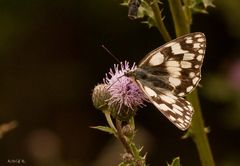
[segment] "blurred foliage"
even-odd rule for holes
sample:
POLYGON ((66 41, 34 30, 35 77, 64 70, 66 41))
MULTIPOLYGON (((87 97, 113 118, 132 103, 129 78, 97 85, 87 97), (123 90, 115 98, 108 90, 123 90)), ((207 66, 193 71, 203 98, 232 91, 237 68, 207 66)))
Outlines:
POLYGON ((17 122, 15 121, 10 121, 12 122, 5 123, 0 125, 0 138, 4 137, 2 136, 4 135, 8 132, 12 130, 17 127, 17 122))
POLYGON ((225 22, 227 23, 228 27, 228 31, 232 36, 237 37, 239 38, 240 36, 240 12, 239 8, 240 4, 240 1, 236 0, 227 0, 229 1, 221 0, 217 0, 216 3, 217 8, 220 10, 221 10, 221 14, 225 22))
POLYGON ((221 118, 221 122, 223 126, 231 129, 240 129, 240 75, 240 59, 236 59, 238 60, 233 61, 232 60, 228 66, 226 71, 222 71, 217 74, 210 74, 210 73, 204 78, 203 83, 203 87, 202 91, 204 95, 208 100, 213 102, 216 103, 220 103, 224 106, 220 108, 216 107, 213 111, 217 113, 222 116, 221 118))
POLYGON ((171 164, 168 164, 168 166, 181 166, 180 161, 180 159, 181 158, 177 157, 174 159, 173 160, 171 164))
MULTIPOLYGON (((165 3, 167 3, 166 1, 156 0, 155 0, 152 2, 148 0, 136 0, 140 5, 138 6, 138 10, 137 14, 134 19, 138 18, 141 19, 142 19, 142 23, 147 24, 150 28, 153 27, 157 27, 157 22, 155 19, 154 14, 152 8, 150 4, 156 1, 161 7, 161 13, 163 13, 165 3)), ((188 8, 194 13, 208 13, 207 10, 208 7, 215 7, 211 0, 194 0, 188 1, 190 0, 184 0, 183 3, 183 7, 187 7, 188 8)), ((129 0, 122 0, 122 1, 121 5, 130 7, 131 3, 130 5, 129 0)), ((163 16, 163 20, 165 17, 166 16, 163 16)))
MULTIPOLYGON (((126 8, 119 5, 120 2, 112 1, 84 1, 71 0, 67 1, 27 0, 1 0, 0 5, 0 64, 1 68, 0 73, 0 121, 2 125, 13 120, 18 121, 18 126, 3 136, 0 142, 0 163, 5 163, 9 159, 24 159, 29 166, 43 166, 57 165, 71 166, 92 165, 96 163, 112 164, 118 156, 121 147, 117 146, 106 136, 89 128, 94 124, 101 124, 104 119, 98 112, 94 111, 91 101, 91 91, 94 84, 101 81, 105 73, 114 61, 98 46, 103 43, 122 60, 127 59, 136 61, 142 58, 144 54, 162 44, 157 31, 140 24, 136 21, 128 21, 126 8)), ((192 27, 194 31, 202 31, 206 34, 208 43, 206 56, 202 72, 203 74, 200 91, 204 116, 211 129, 210 138, 217 165, 222 166, 239 166, 240 130, 240 97, 237 75, 240 71, 235 68, 240 57, 240 9, 240 0, 219 0, 215 2, 216 8, 210 10, 209 15, 194 16, 192 27)), ((153 108, 149 105, 148 109, 139 111, 137 117, 138 125, 144 126, 144 129, 139 130, 140 138, 144 140, 145 149, 149 152, 150 160, 153 165, 167 165, 159 161, 171 161, 173 156, 181 156, 181 164, 185 166, 197 166, 198 160, 191 143, 177 140, 181 134, 153 108)), ((170 14, 164 9, 163 13, 166 17, 170 14)), ((167 26, 171 25, 171 21, 166 21, 167 26)))

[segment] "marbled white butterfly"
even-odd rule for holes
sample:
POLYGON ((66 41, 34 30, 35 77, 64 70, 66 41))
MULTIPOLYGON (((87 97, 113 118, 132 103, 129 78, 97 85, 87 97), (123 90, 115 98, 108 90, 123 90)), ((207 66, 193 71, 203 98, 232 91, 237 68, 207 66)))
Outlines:
POLYGON ((206 44, 206 39, 203 33, 199 32, 195 32, 182 36, 163 45, 147 54, 145 58, 140 62, 139 66, 135 70, 125 73, 126 76, 133 77, 144 93, 160 112, 164 115, 177 127, 182 130, 188 129, 191 123, 193 113, 193 109, 192 105, 188 101, 183 98, 186 94, 190 93, 198 84, 201 78, 201 68, 203 61, 205 52, 206 44))

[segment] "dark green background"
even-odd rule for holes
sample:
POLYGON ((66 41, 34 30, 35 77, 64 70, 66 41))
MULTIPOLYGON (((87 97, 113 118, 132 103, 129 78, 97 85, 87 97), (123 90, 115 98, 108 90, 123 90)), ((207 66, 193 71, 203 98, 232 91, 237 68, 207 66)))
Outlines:
MULTIPOLYGON (((57 1, 41 0, 0 0, 0 123, 5 123, 15 119, 18 123, 18 127, 5 135, 0 141, 0 166, 12 165, 9 161, 21 159, 27 163, 21 165, 40 166, 75 166, 88 165, 99 166, 112 165, 119 160, 119 153, 124 151, 109 135, 89 128, 89 126, 106 124, 104 116, 92 106, 91 97, 92 90, 96 84, 102 82, 103 78, 116 61, 105 51, 101 47, 102 43, 122 61, 138 62, 148 52, 164 43, 157 29, 148 27, 138 21, 132 21, 127 18, 127 8, 120 6, 117 0, 95 0, 91 1, 71 0, 67 1, 61 0, 57 1)), ((191 32, 200 31, 205 33, 207 38, 207 49, 205 61, 202 70, 202 86, 199 90, 203 113, 207 127, 210 126, 211 131, 209 139, 216 162, 218 166, 239 166, 240 130, 240 55, 240 13, 237 8, 240 4, 237 0, 225 1, 219 0, 215 9, 211 8, 208 14, 195 14, 191 32), (236 79, 231 78, 233 72, 236 79)), ((190 139, 184 140, 179 139, 184 134, 176 128, 157 111, 150 103, 146 108, 139 110, 136 117, 138 131, 139 145, 144 145, 148 155, 147 161, 153 166, 165 165, 175 157, 180 155, 183 166, 201 166, 194 143, 190 139)), ((171 19, 165 2, 165 8, 163 13, 166 17, 165 22, 172 36, 174 36, 171 19)))

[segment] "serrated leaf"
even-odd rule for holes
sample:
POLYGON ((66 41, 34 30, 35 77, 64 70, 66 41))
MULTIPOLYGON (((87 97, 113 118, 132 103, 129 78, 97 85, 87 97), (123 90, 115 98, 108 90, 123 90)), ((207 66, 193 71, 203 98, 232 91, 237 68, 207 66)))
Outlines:
POLYGON ((199 4, 203 4, 205 8, 206 8, 210 6, 211 7, 215 7, 214 3, 213 5, 213 0, 193 0, 192 3, 199 4))
POLYGON ((110 134, 114 134, 114 130, 112 128, 105 126, 95 126, 91 127, 91 128, 95 129, 106 132, 110 134))
POLYGON ((171 164, 168 164, 168 166, 181 166, 180 163, 180 159, 181 158, 177 157, 175 158, 174 158, 171 164))
POLYGON ((213 0, 202 0, 205 7, 206 9, 209 5, 211 7, 215 7, 214 3, 213 5, 213 0))
POLYGON ((197 13, 208 14, 208 11, 205 9, 195 7, 195 8, 192 9, 193 13, 197 13))
POLYGON ((190 11, 194 14, 195 13, 199 13, 206 14, 208 13, 207 8, 210 7, 215 7, 215 6, 212 2, 214 1, 212 0, 194 0, 188 1, 190 0, 185 0, 183 1, 184 3, 184 8, 188 8, 192 10, 190 11))
POLYGON ((208 8, 206 7, 215 7, 215 6, 212 2, 214 1, 212 0, 196 0, 192 1, 192 3, 190 7, 191 8, 193 12, 198 13, 206 13, 204 14, 208 13, 206 9, 208 8))

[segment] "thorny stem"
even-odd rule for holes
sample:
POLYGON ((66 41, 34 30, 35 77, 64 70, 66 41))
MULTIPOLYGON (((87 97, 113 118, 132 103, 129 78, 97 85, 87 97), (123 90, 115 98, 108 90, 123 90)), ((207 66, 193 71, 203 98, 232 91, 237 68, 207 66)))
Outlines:
POLYGON ((134 155, 130 146, 124 136, 122 132, 122 124, 120 120, 116 119, 116 123, 117 133, 119 139, 123 145, 127 152, 128 153, 132 155, 133 157, 134 155))
POLYGON ((157 27, 159 31, 163 37, 165 41, 170 41, 171 39, 171 38, 164 23, 163 22, 163 18, 161 14, 161 12, 158 5, 158 1, 156 0, 146 0, 147 2, 151 7, 153 11, 155 18, 157 26, 157 27))
POLYGON ((145 166, 143 162, 139 159, 139 154, 137 153, 136 155, 136 153, 133 149, 135 145, 130 143, 124 135, 122 131, 122 122, 120 120, 116 119, 116 126, 118 139, 120 140, 126 150, 126 152, 132 155, 134 159, 136 166, 145 166))

